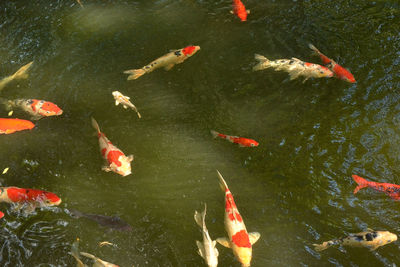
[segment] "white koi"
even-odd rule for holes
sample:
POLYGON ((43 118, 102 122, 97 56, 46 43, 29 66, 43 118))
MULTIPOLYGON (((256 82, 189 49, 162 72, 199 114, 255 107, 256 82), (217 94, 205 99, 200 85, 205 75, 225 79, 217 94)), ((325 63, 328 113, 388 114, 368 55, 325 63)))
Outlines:
POLYGON ((117 107, 120 103, 126 110, 128 107, 130 108, 136 112, 139 118, 141 118, 141 114, 138 111, 135 105, 130 102, 130 97, 124 95, 118 91, 113 91, 112 94, 115 100, 115 104, 117 107))

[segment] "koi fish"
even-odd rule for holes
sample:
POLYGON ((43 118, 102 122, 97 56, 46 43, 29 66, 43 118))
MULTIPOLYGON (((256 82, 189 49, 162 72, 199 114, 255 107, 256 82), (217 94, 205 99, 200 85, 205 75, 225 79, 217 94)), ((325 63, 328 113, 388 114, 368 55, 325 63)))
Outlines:
POLYGON ((5 214, 4 213, 0 211, 0 219, 4 217, 5 214))
POLYGON ((255 53, 255 58, 259 63, 253 67, 253 71, 257 71, 269 68, 273 68, 277 71, 284 71, 289 73, 290 80, 294 80, 300 76, 304 76, 305 78, 303 81, 303 83, 310 78, 316 78, 331 77, 334 75, 332 71, 325 67, 318 64, 308 63, 309 62, 304 62, 296 58, 286 59, 280 59, 272 61, 261 55, 255 53))
POLYGON ((61 204, 61 199, 55 194, 51 192, 35 189, 30 189, 14 187, 0 187, 0 202, 19 204, 20 205, 25 204, 29 204, 28 208, 28 212, 34 211, 38 207, 45 207, 57 205, 61 204))
POLYGON ((216 267, 218 264, 218 257, 219 253, 216 247, 216 241, 213 241, 210 236, 207 228, 205 223, 206 209, 206 204, 202 213, 197 213, 199 212, 195 211, 194 218, 196 222, 200 227, 202 229, 203 239, 203 243, 199 242, 201 241, 196 241, 199 250, 198 251, 199 255, 204 259, 209 267, 216 267))
POLYGON ((7 84, 16 79, 27 79, 28 77, 27 71, 31 66, 33 63, 33 61, 29 63, 20 68, 19 70, 12 75, 6 77, 1 80, 0 81, 0 90, 2 90, 7 84))
POLYGON ((393 184, 387 183, 380 183, 369 181, 361 177, 356 175, 352 175, 352 176, 354 180, 358 185, 354 190, 353 194, 355 194, 361 189, 365 187, 370 187, 378 191, 384 192, 385 193, 391 197, 391 198, 396 200, 400 200, 400 185, 393 184))
POLYGON ((44 117, 54 116, 58 116, 62 114, 63 110, 61 109, 55 104, 51 102, 43 100, 31 99, 18 99, 14 100, 9 100, 4 102, 8 111, 16 107, 21 109, 26 112, 30 114, 32 120, 36 120, 40 119, 44 117))
POLYGON ((218 238, 216 241, 220 244, 228 248, 231 248, 237 260, 241 263, 242 267, 250 266, 250 262, 252 257, 252 246, 260 237, 260 233, 256 232, 250 233, 247 232, 246 227, 234 201, 234 198, 221 174, 217 171, 220 183, 221 188, 225 193, 225 213, 224 220, 225 228, 228 234, 229 238, 218 238))
POLYGON ((89 267, 81 261, 79 251, 79 243, 80 239, 78 237, 74 242, 71 247, 71 255, 76 259, 77 263, 77 267, 89 267))
POLYGON ((126 110, 129 107, 134 110, 137 114, 140 119, 141 117, 141 116, 136 107, 129 101, 130 97, 125 96, 118 91, 113 91, 112 94, 115 100, 115 104, 117 107, 120 103, 126 110))
POLYGON ((116 216, 111 216, 113 217, 103 215, 91 214, 84 213, 76 210, 70 210, 70 212, 74 217, 79 218, 83 217, 94 221, 103 226, 120 231, 132 231, 132 227, 127 223, 120 218, 116 216))
POLYGON ((124 71, 125 74, 130 74, 126 80, 131 80, 136 79, 147 73, 149 73, 159 68, 163 68, 168 71, 175 65, 183 62, 187 59, 195 54, 199 49, 200 51, 200 46, 187 46, 187 47, 169 52, 169 53, 153 61, 140 69, 136 69, 128 70, 124 71))
POLYGON ((354 77, 349 71, 338 64, 333 60, 329 58, 320 52, 316 47, 311 44, 309 44, 309 48, 315 52, 321 59, 323 63, 324 64, 328 66, 328 68, 332 70, 337 78, 351 83, 355 83, 356 81, 354 77))
POLYGON ((109 166, 103 166, 102 169, 107 172, 112 171, 123 176, 127 176, 127 175, 131 174, 131 166, 130 162, 133 161, 133 155, 126 156, 123 152, 111 143, 104 133, 101 132, 98 124, 94 118, 92 118, 92 126, 96 129, 98 136, 99 144, 102 156, 107 162, 109 166))
POLYGON ((381 246, 388 244, 397 240, 397 235, 387 231, 375 231, 369 228, 367 231, 354 234, 350 234, 350 235, 344 238, 336 239, 324 242, 321 244, 313 244, 316 251, 321 251, 326 249, 334 245, 342 245, 356 247, 364 247, 368 248, 372 251, 376 249, 381 246))
POLYGON ((210 131, 213 137, 215 138, 219 137, 220 138, 225 139, 233 143, 238 144, 239 144, 240 147, 255 147, 259 145, 260 144, 256 141, 255 140, 242 137, 234 136, 227 135, 219 133, 213 130, 210 131))
POLYGON ((242 21, 246 21, 247 19, 247 15, 250 14, 250 11, 246 9, 243 3, 239 0, 233 0, 233 11, 232 9, 231 13, 237 15, 241 20, 242 21))
POLYGON ((95 261, 96 262, 92 265, 95 267, 119 267, 119 266, 112 263, 107 262, 91 254, 84 252, 80 252, 80 255, 84 256, 91 259, 95 261))
POLYGON ((0 118, 0 134, 9 134, 13 133, 17 131, 28 130, 32 129, 35 126, 31 121, 13 118, 0 118))

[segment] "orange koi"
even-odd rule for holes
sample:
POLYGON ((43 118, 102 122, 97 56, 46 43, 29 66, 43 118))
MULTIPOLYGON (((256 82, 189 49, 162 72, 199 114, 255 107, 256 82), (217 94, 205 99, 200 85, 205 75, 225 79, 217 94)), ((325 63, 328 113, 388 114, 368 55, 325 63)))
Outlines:
POLYGON ((393 199, 396 200, 400 200, 400 185, 393 184, 387 183, 381 183, 370 181, 367 180, 361 177, 356 175, 351 175, 354 180, 358 185, 355 189, 353 193, 355 194, 361 189, 366 187, 370 187, 378 191, 384 192, 385 193, 393 199))
POLYGON ((336 77, 340 79, 351 83, 355 83, 356 81, 353 75, 349 71, 338 64, 333 60, 329 58, 320 52, 316 47, 311 44, 309 44, 309 48, 315 52, 321 59, 323 63, 324 64, 328 66, 328 68, 332 70, 336 77))
POLYGON ((230 12, 236 15, 242 20, 240 21, 245 21, 247 20, 247 16, 250 12, 248 9, 247 11, 243 3, 239 0, 233 0, 233 10, 230 12))
POLYGON ((30 121, 26 120, 9 118, 0 118, 0 134, 9 134, 13 133, 17 131, 28 130, 32 129, 35 125, 30 121))
POLYGON ((62 114, 63 110, 61 109, 55 104, 51 102, 43 100, 31 99, 17 99, 15 100, 10 100, 5 103, 8 110, 10 110, 16 107, 20 108, 31 115, 31 119, 36 120, 40 119, 44 117, 54 116, 58 116, 62 114))
POLYGON ((224 246, 233 250, 233 253, 238 261, 242 264, 242 267, 250 266, 252 255, 252 246, 260 237, 260 233, 256 232, 250 233, 247 232, 246 227, 234 201, 234 198, 221 174, 217 171, 220 183, 221 188, 225 193, 225 211, 224 220, 225 228, 228 234, 229 238, 219 238, 215 241, 224 246))
POLYGON ((215 138, 219 137, 220 138, 225 139, 233 143, 238 144, 239 144, 240 147, 255 147, 259 145, 260 144, 256 141, 255 140, 242 137, 234 136, 227 135, 219 133, 213 130, 210 131, 213 137, 215 138))
POLYGON ((107 172, 112 171, 121 175, 124 176, 131 174, 131 161, 133 161, 133 155, 126 156, 123 152, 111 143, 109 139, 105 135, 105 134, 101 132, 98 124, 94 118, 92 118, 92 126, 96 129, 98 136, 99 144, 102 156, 106 160, 108 164, 107 166, 103 166, 102 169, 107 172))

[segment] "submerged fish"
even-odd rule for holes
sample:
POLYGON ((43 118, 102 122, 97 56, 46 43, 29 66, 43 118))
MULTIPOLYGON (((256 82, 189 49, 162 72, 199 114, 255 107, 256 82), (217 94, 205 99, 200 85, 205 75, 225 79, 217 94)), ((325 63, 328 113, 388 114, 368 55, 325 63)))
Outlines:
POLYGON ((9 134, 13 133, 17 131, 28 130, 32 129, 35 126, 31 121, 13 118, 0 118, 0 134, 9 134))
POLYGON ((161 68, 165 68, 165 70, 170 70, 174 65, 179 64, 183 62, 190 57, 196 53, 201 48, 198 46, 187 46, 187 47, 169 52, 169 53, 153 61, 140 69, 135 69, 124 71, 125 74, 130 74, 126 80, 131 80, 136 79, 147 73, 149 73, 156 69, 161 68))
POLYGON ((79 238, 77 238, 74 242, 71 247, 71 255, 76 259, 77 263, 77 267, 87 267, 87 265, 82 262, 80 258, 79 249, 79 238))
POLYGON ((198 251, 199 255, 203 258, 209 267, 216 267, 218 264, 218 257, 219 253, 216 247, 216 241, 213 241, 210 236, 207 228, 205 223, 206 209, 206 204, 202 213, 197 213, 199 212, 195 211, 194 218, 196 222, 200 227, 202 230, 203 239, 203 243, 199 242, 201 241, 196 241, 199 250, 198 251))
POLYGON ((93 267, 119 267, 119 266, 112 263, 107 262, 91 254, 84 252, 80 252, 80 255, 87 257, 95 261, 95 264, 94 262, 93 267))
POLYGON ((103 215, 91 214, 84 213, 76 210, 70 210, 70 213, 75 217, 79 218, 83 217, 94 221, 103 226, 113 229, 121 231, 132 231, 132 227, 127 223, 120 218, 115 216, 111 216, 113 217, 103 215))
POLYGON ((355 189, 353 193, 355 194, 361 189, 366 187, 370 187, 378 191, 384 192, 385 193, 391 197, 391 198, 396 200, 400 200, 400 185, 393 184, 387 183, 379 183, 371 181, 369 181, 361 177, 356 175, 352 175, 353 179, 357 182, 358 185, 355 189))
POLYGON ((225 214, 224 219, 225 229, 227 232, 229 238, 218 238, 217 242, 222 245, 233 250, 233 253, 242 266, 243 267, 249 266, 252 258, 252 246, 260 237, 260 233, 256 232, 250 233, 247 232, 246 227, 234 201, 234 198, 221 174, 217 171, 220 183, 221 188, 225 193, 225 214))
POLYGON ((227 135, 219 133, 213 130, 210 131, 213 137, 215 138, 219 137, 220 138, 225 139, 233 143, 238 144, 239 144, 240 147, 255 147, 259 145, 260 144, 256 141, 252 139, 242 137, 234 136, 227 135))
POLYGON ((354 234, 350 234, 350 235, 344 238, 336 239, 324 242, 321 244, 313 244, 316 251, 321 251, 326 249, 334 245, 342 245, 356 247, 365 247, 370 249, 371 251, 376 249, 381 246, 388 244, 397 240, 397 235, 387 231, 375 231, 369 228, 367 231, 354 234))
POLYGON ((242 20, 240 21, 245 21, 247 20, 247 16, 250 12, 248 9, 247 11, 243 3, 239 0, 233 0, 233 10, 230 12, 236 15, 242 20))
POLYGON ((98 124, 94 118, 92 118, 92 126, 96 129, 98 136, 99 144, 102 156, 107 161, 108 165, 102 167, 102 170, 107 171, 107 172, 112 171, 123 176, 127 176, 127 175, 131 174, 131 163, 130 163, 133 159, 133 155, 125 156, 125 154, 110 142, 108 138, 101 132, 98 124))
POLYGON ((31 115, 31 119, 36 120, 40 119, 44 117, 55 116, 61 115, 64 112, 57 105, 51 102, 43 100, 31 99, 17 99, 15 100, 9 100, 3 102, 8 110, 10 110, 16 107, 21 109, 31 115))
POLYGON ((140 119, 141 117, 141 116, 137 109, 135 105, 133 105, 130 101, 130 97, 125 96, 118 91, 113 91, 112 94, 115 100, 115 104, 116 106, 120 104, 126 109, 129 107, 130 108, 134 110, 137 114, 140 119))
POLYGON ((291 80, 295 79, 301 76, 305 77, 303 83, 310 78, 316 78, 331 77, 334 75, 332 71, 325 67, 320 65, 306 62, 304 62, 296 58, 286 59, 280 59, 272 61, 261 55, 255 53, 255 58, 259 63, 253 67, 254 72, 268 68, 273 68, 277 71, 281 70, 289 73, 290 79, 291 80))
POLYGON ((311 44, 309 44, 309 48, 313 50, 321 59, 323 63, 324 64, 328 66, 328 68, 332 70, 337 78, 351 83, 355 83, 356 81, 353 75, 349 71, 338 64, 333 60, 329 58, 320 52, 316 47, 311 44))
POLYGON ((6 77, 1 80, 0 81, 0 90, 1 90, 10 82, 16 79, 27 79, 28 77, 27 71, 31 66, 33 63, 33 61, 29 63, 20 68, 19 70, 12 75, 6 77))

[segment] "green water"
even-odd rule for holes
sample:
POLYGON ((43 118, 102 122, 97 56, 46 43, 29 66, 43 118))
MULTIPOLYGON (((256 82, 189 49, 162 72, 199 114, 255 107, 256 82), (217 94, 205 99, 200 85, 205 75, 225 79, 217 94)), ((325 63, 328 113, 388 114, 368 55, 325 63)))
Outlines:
MULTIPOLYGON (((41 119, 32 131, 0 136, 0 170, 10 166, 8 173, 0 176, 0 185, 43 189, 57 193, 64 200, 59 207, 42 209, 28 216, 13 211, 9 205, 1 203, 0 208, 6 215, 0 222, 0 266, 75 266, 75 261, 69 253, 72 242, 79 236, 81 249, 121 266, 205 266, 194 241, 202 239, 192 215, 207 203, 207 225, 213 239, 226 235, 223 222, 224 196, 218 185, 216 169, 225 177, 249 231, 259 231, 262 237, 253 247, 252 266, 393 266, 400 262, 400 242, 395 242, 371 252, 366 249, 342 247, 316 253, 311 245, 370 228, 400 233, 400 205, 388 197, 371 189, 364 189, 354 196, 352 174, 368 177, 376 181, 400 184, 400 6, 398 1, 380 1, 352 0, 328 1, 248 0, 243 2, 251 12, 244 24, 231 13, 231 0, 161 0, 157 1, 83 0, 84 9, 72 0, 1 0, 0 5, 0 78, 12 74, 21 66, 34 60, 29 79, 10 83, 0 94, 3 99, 32 98, 51 100, 64 110, 63 116, 41 119), (337 79, 289 80, 287 73, 270 71, 252 72, 255 52, 272 59, 296 57, 306 61, 320 63, 306 45, 310 42, 353 73, 358 82, 351 84, 337 79), (96 136, 89 122, 92 115, 112 142, 127 154, 134 154, 133 174, 126 177, 101 171, 102 161, 96 136), (127 81, 123 70, 141 67, 172 49, 182 48, 188 45, 200 45, 201 51, 170 71, 157 70, 134 81, 127 81), (67 209, 105 215, 118 215, 134 227, 132 232, 109 231, 92 221, 69 217, 67 209), (229 134, 252 138, 261 144, 256 148, 242 148, 223 140, 213 140, 210 129, 229 134), (115 106, 111 93, 116 89, 129 96, 142 115, 140 120, 134 111, 115 106), (117 246, 98 247, 100 241, 110 241, 117 246)), ((220 266, 240 266, 230 250, 218 245, 220 266)), ((0 115, 5 118, 8 112, 0 106, 0 115)), ((28 118, 16 110, 15 117, 28 118)))

